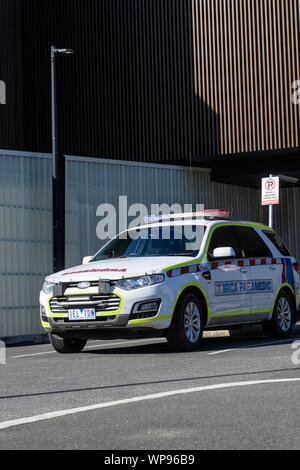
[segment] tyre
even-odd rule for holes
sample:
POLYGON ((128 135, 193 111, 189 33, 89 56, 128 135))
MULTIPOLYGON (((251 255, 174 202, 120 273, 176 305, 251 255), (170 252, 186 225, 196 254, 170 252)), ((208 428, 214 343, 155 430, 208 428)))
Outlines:
POLYGON ((285 291, 281 291, 278 296, 275 303, 271 320, 263 323, 263 328, 264 332, 268 337, 275 338, 284 338, 289 336, 292 330, 294 323, 295 308, 289 295, 285 291))
POLYGON ((197 296, 191 293, 190 293, 183 296, 178 302, 175 309, 172 323, 167 334, 167 338, 169 345, 172 349, 184 351, 192 351, 198 349, 202 339, 203 329, 203 311, 201 303, 197 296))
POLYGON ((263 335, 262 325, 254 323, 252 324, 246 325, 242 327, 229 329, 229 336, 232 338, 244 338, 259 337, 263 335))
POLYGON ((242 329, 230 329, 228 330, 229 332, 229 336, 233 338, 237 338, 241 335, 242 329))
POLYGON ((49 338, 51 343, 53 347, 57 352, 62 354, 71 353, 80 353, 86 344, 87 340, 76 338, 62 338, 58 336, 51 333, 49 333, 49 338))

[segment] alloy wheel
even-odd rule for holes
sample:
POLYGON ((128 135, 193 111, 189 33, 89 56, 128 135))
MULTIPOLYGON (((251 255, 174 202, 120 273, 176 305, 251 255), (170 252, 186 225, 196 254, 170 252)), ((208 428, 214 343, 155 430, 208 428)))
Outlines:
POLYGON ((277 317, 279 325, 282 331, 284 332, 288 331, 291 325, 292 318, 292 314, 290 305, 288 301, 285 297, 281 297, 278 302, 277 307, 277 317))
POLYGON ((191 343, 196 343, 199 339, 201 328, 201 318, 199 310, 197 306, 194 302, 189 302, 185 308, 184 317, 184 327, 186 336, 191 343))

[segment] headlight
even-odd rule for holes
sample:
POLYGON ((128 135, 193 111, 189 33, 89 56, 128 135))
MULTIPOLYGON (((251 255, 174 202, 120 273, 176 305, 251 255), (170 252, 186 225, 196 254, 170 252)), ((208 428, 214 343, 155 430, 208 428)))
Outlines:
POLYGON ((136 278, 132 278, 124 279, 117 281, 116 286, 122 289, 126 290, 130 290, 148 286, 158 284, 163 282, 164 280, 164 275, 162 274, 156 274, 152 275, 148 275, 136 278))
POLYGON ((42 287, 42 290, 45 294, 49 295, 53 293, 53 289, 55 285, 56 284, 51 282, 45 281, 42 287))

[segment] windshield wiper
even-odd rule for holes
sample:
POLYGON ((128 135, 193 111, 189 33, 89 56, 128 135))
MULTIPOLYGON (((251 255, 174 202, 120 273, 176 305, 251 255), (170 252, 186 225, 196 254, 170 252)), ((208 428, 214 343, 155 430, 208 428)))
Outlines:
POLYGON ((163 254, 160 256, 174 256, 189 257, 194 257, 197 255, 195 254, 179 253, 175 253, 173 254, 167 254, 163 255, 163 254))

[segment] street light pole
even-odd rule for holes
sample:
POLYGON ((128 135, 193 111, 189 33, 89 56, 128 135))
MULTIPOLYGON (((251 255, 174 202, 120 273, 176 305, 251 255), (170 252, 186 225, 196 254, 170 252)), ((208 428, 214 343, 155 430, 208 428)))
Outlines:
POLYGON ((65 265, 65 163, 64 156, 59 153, 58 149, 57 126, 57 108, 56 85, 56 54, 59 53, 70 54, 74 52, 69 49, 58 49, 54 46, 51 46, 50 61, 51 59, 51 105, 52 127, 52 207, 53 229, 53 271, 56 272, 64 269, 65 265))

